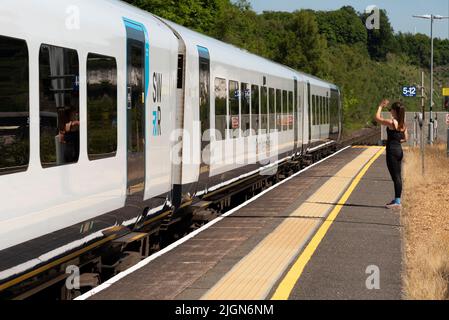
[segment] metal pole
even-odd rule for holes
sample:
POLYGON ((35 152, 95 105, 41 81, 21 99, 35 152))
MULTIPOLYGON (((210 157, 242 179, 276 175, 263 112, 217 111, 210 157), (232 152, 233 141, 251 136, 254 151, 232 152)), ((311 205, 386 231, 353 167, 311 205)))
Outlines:
POLYGON ((425 102, 424 93, 425 95, 424 86, 424 71, 422 71, 421 78, 421 101, 422 115, 420 124, 420 128, 421 148, 421 152, 422 172, 423 177, 425 173, 425 144, 424 133, 425 113, 425 102))
POLYGON ((447 133, 447 155, 449 158, 449 128, 448 126, 447 133))
POLYGON ((431 18, 431 60, 430 89, 430 98, 429 119, 429 144, 433 144, 434 139, 433 134, 434 136, 433 127, 433 113, 432 115, 433 108, 433 104, 434 82, 433 76, 434 60, 434 45, 433 30, 434 16, 432 13, 431 18))
POLYGON ((419 139, 418 134, 418 115, 419 114, 415 113, 413 124, 413 147, 415 148, 418 144, 419 139))

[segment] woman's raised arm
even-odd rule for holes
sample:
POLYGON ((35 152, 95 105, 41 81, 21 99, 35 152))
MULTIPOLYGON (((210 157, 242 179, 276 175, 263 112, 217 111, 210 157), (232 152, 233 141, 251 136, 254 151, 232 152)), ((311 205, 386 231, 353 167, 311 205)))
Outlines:
POLYGON ((380 103, 380 104, 376 113, 375 117, 375 121, 380 124, 383 125, 387 126, 391 128, 393 127, 393 123, 392 120, 388 119, 384 119, 381 114, 383 109, 389 105, 389 100, 385 99, 380 103))

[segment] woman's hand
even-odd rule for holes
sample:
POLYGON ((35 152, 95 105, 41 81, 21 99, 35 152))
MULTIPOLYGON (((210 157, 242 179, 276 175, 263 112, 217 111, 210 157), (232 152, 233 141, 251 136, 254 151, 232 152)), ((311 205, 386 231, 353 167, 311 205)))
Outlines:
POLYGON ((383 108, 386 108, 390 103, 391 102, 387 99, 383 99, 379 106, 379 108, 385 109, 383 108))

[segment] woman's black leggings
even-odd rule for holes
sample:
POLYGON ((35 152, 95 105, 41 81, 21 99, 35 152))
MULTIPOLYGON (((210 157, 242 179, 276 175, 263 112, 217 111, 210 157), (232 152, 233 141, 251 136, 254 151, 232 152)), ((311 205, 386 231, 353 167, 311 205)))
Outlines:
POLYGON ((395 198, 401 198, 402 192, 402 169, 401 171, 403 157, 403 153, 402 146, 399 144, 394 143, 389 145, 388 145, 386 150, 387 152, 386 158, 387 162, 387 166, 391 176, 394 184, 395 194, 395 198))

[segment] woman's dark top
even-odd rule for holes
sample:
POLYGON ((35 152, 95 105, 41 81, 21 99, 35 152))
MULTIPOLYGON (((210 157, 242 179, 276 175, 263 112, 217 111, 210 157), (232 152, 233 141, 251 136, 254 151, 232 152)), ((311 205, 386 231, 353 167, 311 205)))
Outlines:
POLYGON ((401 145, 401 141, 405 139, 405 133, 401 131, 395 130, 393 130, 387 127, 387 135, 388 139, 387 141, 387 145, 397 144, 401 145))
POLYGON ((64 139, 66 143, 65 146, 65 151, 64 155, 65 161, 66 163, 70 163, 77 162, 79 157, 79 148, 80 146, 79 131, 69 131, 71 132, 66 132, 64 135, 64 139))

